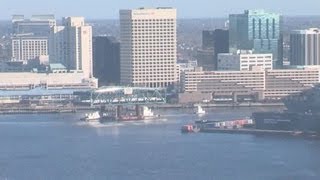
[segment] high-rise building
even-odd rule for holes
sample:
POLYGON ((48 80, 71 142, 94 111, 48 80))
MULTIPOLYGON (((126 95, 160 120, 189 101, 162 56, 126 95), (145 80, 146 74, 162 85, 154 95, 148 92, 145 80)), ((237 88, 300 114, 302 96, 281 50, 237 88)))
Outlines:
POLYGON ((320 65, 320 29, 312 28, 313 29, 301 30, 296 30, 291 32, 290 37, 290 64, 293 65, 320 65))
POLYGON ((217 68, 217 55, 220 53, 228 53, 229 51, 229 34, 228 30, 220 29, 216 29, 214 30, 204 30, 202 33, 202 49, 197 52, 198 65, 202 67, 206 70, 216 70, 217 68))
POLYGON ((214 30, 206 30, 202 31, 202 49, 214 49, 215 51, 215 55, 216 55, 220 53, 228 53, 229 51, 229 31, 224 29, 216 29, 214 30))
POLYGON ((156 8, 152 9, 144 8, 128 10, 120 10, 120 34, 121 38, 120 59, 121 84, 137 86, 154 87, 166 87, 177 82, 176 64, 177 60, 177 35, 176 30, 177 26, 176 21, 176 9, 170 8, 156 8))
POLYGON ((48 40, 50 32, 50 28, 56 25, 56 21, 54 15, 33 15, 30 19, 26 19, 23 15, 13 15, 12 20, 13 35, 11 41, 11 47, 12 55, 11 57, 12 61, 21 61, 19 60, 26 61, 33 60, 41 56, 48 56, 48 40))
POLYGON ((256 53, 273 53, 273 61, 274 67, 278 68, 282 66, 283 60, 283 53, 282 36, 280 32, 281 27, 281 22, 280 15, 276 13, 270 13, 263 10, 247 10, 242 14, 231 14, 229 17, 229 34, 230 52, 235 52, 240 49, 250 50, 252 49, 256 53))
POLYGON ((50 33, 49 44, 49 57, 50 63, 61 63, 65 65, 67 65, 67 61, 68 59, 66 51, 67 46, 66 41, 67 41, 66 37, 66 33, 65 26, 53 26, 51 29, 50 33))
POLYGON ((98 36, 93 38, 93 73, 94 77, 98 78, 99 82, 99 86, 107 85, 112 84, 119 84, 120 82, 120 42, 115 39, 114 37, 108 36, 98 36))
POLYGON ((220 29, 215 29, 213 35, 214 33, 214 54, 216 60, 219 53, 228 53, 229 51, 229 32, 228 30, 220 29))
POLYGON ((203 30, 202 33, 202 49, 214 49, 214 45, 215 39, 214 31, 212 30, 203 30))
POLYGON ((49 45, 50 62, 60 63, 64 64, 67 68, 69 70, 83 71, 87 77, 92 77, 92 27, 86 24, 83 17, 65 17, 62 22, 63 26, 55 26, 51 28, 50 37, 50 47, 49 45))

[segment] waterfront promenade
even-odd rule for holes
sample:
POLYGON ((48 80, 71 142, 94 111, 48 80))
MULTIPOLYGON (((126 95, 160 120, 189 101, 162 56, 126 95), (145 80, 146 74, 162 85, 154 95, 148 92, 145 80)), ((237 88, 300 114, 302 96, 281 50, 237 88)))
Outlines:
POLYGON ((61 105, 57 106, 29 106, 23 107, 19 106, 5 107, 0 107, 0 114, 27 114, 40 113, 38 114, 47 113, 74 113, 78 111, 93 110, 97 110, 97 107, 83 106, 66 106, 61 105))
POLYGON ((193 108, 198 105, 199 105, 205 108, 217 108, 238 107, 282 107, 286 106, 281 102, 277 102, 279 103, 227 103, 223 104, 207 103, 186 104, 163 104, 152 106, 150 107, 155 108, 193 108))

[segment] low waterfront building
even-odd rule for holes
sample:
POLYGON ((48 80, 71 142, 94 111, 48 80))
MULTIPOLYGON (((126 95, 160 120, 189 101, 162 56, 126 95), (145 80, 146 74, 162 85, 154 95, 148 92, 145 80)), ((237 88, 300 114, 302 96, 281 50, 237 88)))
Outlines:
POLYGON ((238 50, 237 53, 222 53, 218 54, 218 70, 235 71, 247 71, 251 70, 256 67, 263 68, 261 69, 269 70, 273 69, 273 65, 272 60, 273 59, 272 54, 255 54, 250 50, 238 50))
POLYGON ((202 68, 196 68, 192 71, 186 71, 182 73, 181 83, 183 93, 194 93, 192 92, 211 93, 213 101, 216 97, 217 102, 219 99, 227 99, 233 101, 238 101, 239 99, 246 100, 278 100, 293 93, 297 93, 312 87, 315 84, 320 83, 319 77, 320 77, 320 66, 305 66, 298 69, 268 70, 257 69, 250 71, 203 71, 202 68))
POLYGON ((43 87, 47 89, 52 89, 75 88, 86 88, 88 89, 93 88, 97 88, 97 80, 94 78, 86 78, 84 74, 85 73, 73 71, 75 72, 50 73, 46 72, 42 73, 30 72, 22 72, 16 73, 8 72, 0 73, 0 90, 25 90, 32 89, 36 87, 43 87))
POLYGON ((4 103, 20 103, 24 101, 30 102, 35 100, 43 102, 47 102, 48 101, 53 102, 70 101, 76 97, 72 93, 79 91, 87 91, 98 87, 97 79, 93 78, 86 78, 85 74, 81 72, 74 71, 70 72, 65 71, 62 66, 52 64, 51 67, 52 71, 43 72, 4 72, 0 73, 0 105, 4 103))
POLYGON ((0 90, 0 105, 1 107, 6 104, 12 104, 29 105, 34 104, 38 105, 57 104, 57 103, 61 104, 65 104, 74 101, 77 97, 78 96, 74 93, 77 92, 81 92, 86 90, 84 89, 47 89, 41 87, 28 90, 0 90))
POLYGON ((177 63, 177 69, 176 67, 177 75, 178 82, 180 82, 181 74, 183 71, 187 71, 192 70, 196 67, 197 67, 197 61, 190 61, 186 63, 177 63))

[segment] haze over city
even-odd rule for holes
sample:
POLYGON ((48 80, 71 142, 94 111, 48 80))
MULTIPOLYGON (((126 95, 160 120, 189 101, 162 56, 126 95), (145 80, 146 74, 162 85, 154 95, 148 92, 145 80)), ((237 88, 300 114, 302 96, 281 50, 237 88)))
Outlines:
POLYGON ((137 0, 0 0, 0 180, 67 179, 167 180, 222 179, 258 180, 263 179, 293 179, 320 180, 320 21, 319 0, 137 0))
POLYGON ((93 0, 89 1, 85 0, 70 1, 72 0, 65 1, 61 0, 49 1, 33 0, 23 1, 25 0, 2 0, 0 3, 0 19, 10 19, 12 14, 25 14, 25 15, 50 13, 55 14, 58 19, 65 16, 83 16, 89 19, 118 19, 118 9, 124 9, 142 7, 174 7, 178 9, 178 18, 197 18, 220 17, 226 17, 231 13, 239 13, 243 11, 243 9, 264 9, 280 13, 284 15, 320 15, 319 6, 319 0, 306 0, 302 1, 298 0, 283 1, 275 0, 243 0, 239 1, 231 0, 129 0, 116 0, 112 1, 108 0, 93 0))

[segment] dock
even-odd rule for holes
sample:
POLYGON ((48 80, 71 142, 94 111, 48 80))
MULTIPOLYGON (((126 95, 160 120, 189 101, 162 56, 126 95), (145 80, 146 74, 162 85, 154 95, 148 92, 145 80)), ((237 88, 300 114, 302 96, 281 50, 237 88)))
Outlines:
POLYGON ((1 107, 0 110, 0 114, 44 114, 63 113, 74 113, 80 111, 95 110, 98 108, 86 107, 68 106, 37 106, 33 107, 1 107))
POLYGON ((316 132, 306 132, 296 131, 276 130, 265 130, 250 128, 251 129, 241 128, 232 129, 218 128, 201 128, 200 132, 207 133, 216 133, 235 134, 248 134, 262 136, 284 136, 288 137, 289 136, 294 137, 298 137, 313 138, 320 139, 320 134, 316 132))

